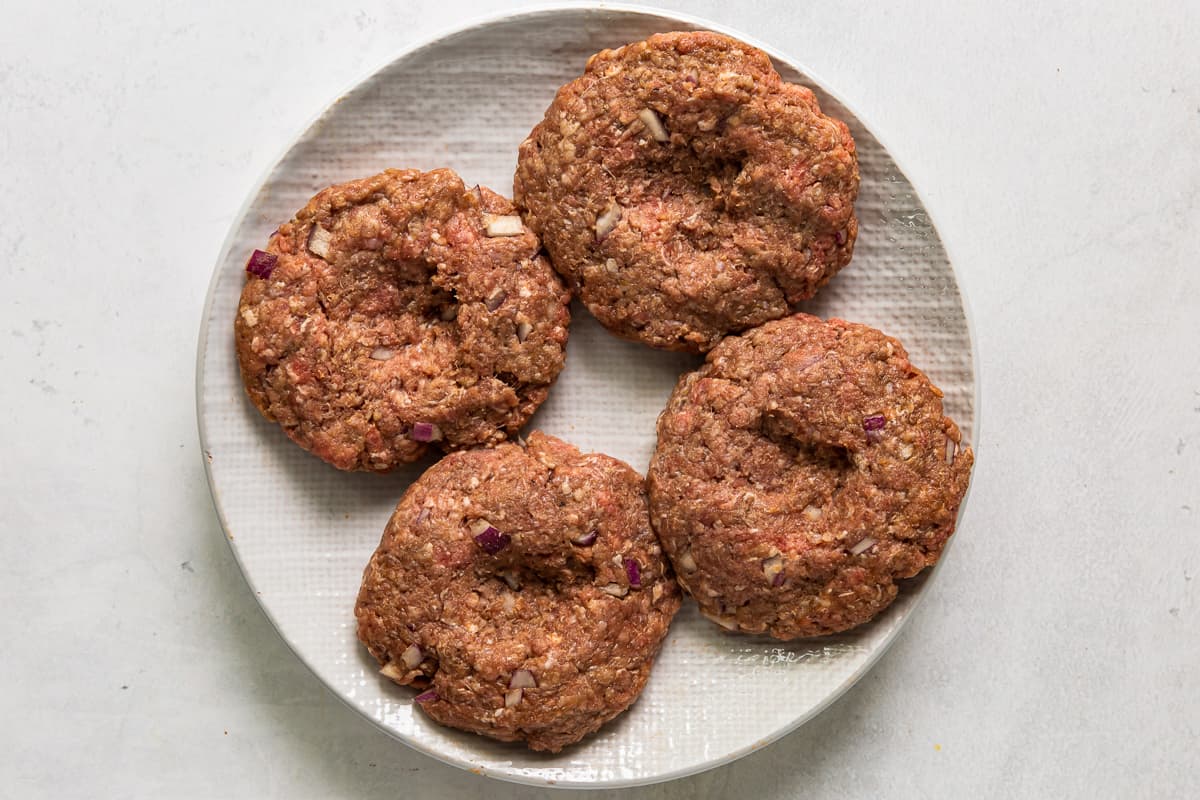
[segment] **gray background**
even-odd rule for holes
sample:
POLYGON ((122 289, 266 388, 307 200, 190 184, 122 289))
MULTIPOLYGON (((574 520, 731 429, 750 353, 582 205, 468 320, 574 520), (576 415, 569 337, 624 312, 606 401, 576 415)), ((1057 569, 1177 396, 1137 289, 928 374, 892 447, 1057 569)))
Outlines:
MULTIPOLYGON (((905 168, 935 217, 974 313, 981 383, 979 459, 963 528, 924 604, 881 663, 837 704, 797 732, 731 766, 675 783, 591 797, 684 797, 1179 796, 1196 791, 1200 755, 1200 277, 1195 268, 1200 239, 1200 11, 1195 4, 1096 3, 1087 13, 1036 3, 900 3, 658 3, 737 27, 793 56, 857 109, 905 168)), ((237 209, 285 144, 335 95, 409 45, 495 9, 483 3, 186 3, 26 4, 0 27, 0 637, 0 795, 19 797, 559 797, 563 794, 495 783, 439 764, 386 738, 327 692, 279 641, 241 579, 212 512, 195 432, 193 377, 196 334, 212 265, 237 209)))

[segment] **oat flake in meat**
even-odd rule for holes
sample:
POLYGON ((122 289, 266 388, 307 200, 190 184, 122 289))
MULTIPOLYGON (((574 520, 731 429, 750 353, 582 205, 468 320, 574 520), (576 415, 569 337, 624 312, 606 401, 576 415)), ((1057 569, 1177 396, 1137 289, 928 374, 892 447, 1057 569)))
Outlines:
POLYGON ((632 468, 608 456, 584 453, 553 437, 534 432, 525 448, 515 444, 450 454, 425 472, 402 497, 366 570, 356 607, 359 638, 382 665, 382 676, 420 690, 414 701, 437 722, 504 741, 525 741, 533 750, 557 751, 592 732, 627 708, 639 695, 680 601, 680 591, 649 523, 643 481, 632 468))
POLYGON ((582 76, 563 87, 520 149, 513 195, 527 223, 540 235, 554 265, 601 323, 618 335, 662 348, 700 352, 710 349, 722 335, 785 316, 796 302, 810 297, 851 259, 857 228, 853 206, 860 183, 854 143, 845 124, 822 114, 811 90, 783 82, 764 53, 737 40, 710 32, 666 33, 591 57, 582 76))
POLYGON ((910 361, 899 342, 868 326, 798 314, 726 339, 708 354, 704 367, 681 378, 658 422, 658 443, 648 475, 652 520, 685 590, 696 599, 703 614, 729 630, 770 634, 781 639, 836 633, 868 621, 896 598, 898 582, 936 563, 956 524, 957 511, 967 488, 973 457, 954 422, 942 414, 941 392, 910 361))
POLYGON ((265 249, 252 254, 235 324, 236 347, 246 392, 264 416, 279 423, 294 441, 339 469, 385 472, 420 457, 433 443, 447 449, 495 444, 515 434, 544 400, 563 363, 569 323, 567 291, 539 252, 538 238, 520 222, 510 201, 485 188, 468 189, 452 170, 391 171, 323 190, 273 236, 265 249))

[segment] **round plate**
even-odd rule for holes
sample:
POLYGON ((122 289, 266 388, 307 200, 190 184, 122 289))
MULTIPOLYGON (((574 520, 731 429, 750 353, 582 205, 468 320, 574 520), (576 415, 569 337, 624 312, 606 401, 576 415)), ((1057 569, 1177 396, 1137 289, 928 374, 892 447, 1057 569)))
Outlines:
MULTIPOLYGON (((663 31, 722 27, 693 18, 619 7, 575 8, 535 10, 474 25, 408 51, 331 105, 271 170, 234 225, 213 276, 200 336, 197 386, 201 436, 214 502, 241 568, 268 616, 293 650, 335 693, 386 732, 434 758, 484 774, 523 783, 586 787, 639 785, 687 775, 727 762, 760 748, 812 717, 862 676, 890 643, 920 598, 928 573, 906 583, 895 603, 874 622, 845 635, 789 643, 723 633, 687 603, 675 621, 643 695, 631 709, 585 741, 553 756, 435 725, 413 706, 412 693, 378 676, 378 666, 356 641, 353 608, 362 573, 397 499, 427 463, 387 476, 340 473, 293 445, 274 424, 264 421, 243 394, 233 345, 232 326, 248 254, 323 187, 390 168, 453 168, 467 181, 510 193, 518 145, 542 116, 558 87, 581 73, 588 55, 663 31)), ((812 87, 825 111, 848 122, 857 143, 862 180, 857 208, 861 226, 853 262, 803 310, 872 324, 904 341, 912 358, 945 392, 945 406, 970 440, 974 421, 974 377, 970 331, 951 265, 926 211, 902 171, 861 121, 799 66, 764 46, 785 79, 812 87)), ((624 460, 644 473, 655 443, 655 419, 679 375, 700 363, 695 357, 659 352, 611 337, 576 303, 566 368, 530 427, 624 460)))

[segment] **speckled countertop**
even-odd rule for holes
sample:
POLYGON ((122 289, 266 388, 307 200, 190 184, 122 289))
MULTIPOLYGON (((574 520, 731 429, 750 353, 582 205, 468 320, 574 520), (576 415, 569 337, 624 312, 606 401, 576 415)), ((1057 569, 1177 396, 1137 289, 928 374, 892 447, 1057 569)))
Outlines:
MULTIPOLYGON (((1182 797, 1200 790, 1200 274, 1194 266, 1200 247, 1200 6, 1173 3, 1168 14, 1110 1, 1078 14, 1031 2, 937 8, 925 2, 732 5, 707 1, 658 3, 729 24, 796 57, 857 108, 904 166, 937 220, 973 311, 981 389, 979 460, 963 529, 923 606, 876 669, 828 710, 794 734, 732 765, 676 782, 610 795, 658 800, 701 797, 1182 797)), ((497 783, 445 766, 389 740, 325 690, 280 641, 246 587, 219 530, 200 463, 193 396, 196 335, 213 261, 242 200, 284 146, 327 101, 408 45, 495 9, 473 2, 358 3, 337 7, 271 2, 171 5, 136 2, 27 6, 0 27, 0 320, 0 638, 0 795, 16 797, 320 797, 525 798, 563 795, 497 783)))

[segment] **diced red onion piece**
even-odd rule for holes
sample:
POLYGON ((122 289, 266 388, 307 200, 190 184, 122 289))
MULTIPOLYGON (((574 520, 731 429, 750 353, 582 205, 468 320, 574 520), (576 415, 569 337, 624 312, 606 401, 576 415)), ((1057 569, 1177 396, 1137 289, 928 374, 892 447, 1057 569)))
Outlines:
POLYGON ((624 559, 624 567, 629 583, 632 588, 641 588, 641 570, 639 562, 635 559, 624 559))
POLYGON ((525 342, 532 330, 532 325, 527 322, 520 322, 517 327, 516 331, 516 335, 519 342, 525 342))
POLYGON ((780 555, 775 555, 765 559, 760 563, 764 574, 769 581, 774 582, 777 577, 781 574, 784 564, 784 558, 780 555))
POLYGON ((380 671, 382 675, 394 681, 398 681, 402 680, 405 674, 394 662, 389 662, 388 664, 384 665, 380 671))
POLYGON ((684 570, 690 572, 697 570, 697 565, 692 555, 690 550, 681 553, 678 559, 679 566, 684 570))
POLYGON ((502 305, 506 298, 506 293, 502 288, 496 287, 485 300, 485 307, 490 312, 494 312, 502 305))
POLYGON ((868 550, 876 544, 877 540, 872 537, 866 537, 850 548, 850 553, 856 556, 868 550))
POLYGON ((484 551, 490 555, 495 555, 507 547, 511 541, 511 537, 488 524, 484 529, 473 536, 474 540, 484 551))
POLYGON ((487 236, 492 238, 499 237, 518 236, 524 234, 524 227, 520 217, 515 215, 498 215, 485 213, 483 217, 487 236))
POLYGON ((658 115, 653 109, 647 108, 643 108, 638 114, 638 118, 642 121, 654 139, 659 142, 668 142, 670 139, 670 135, 662 123, 658 115))
POLYGON ((415 523, 419 524, 425 521, 429 517, 430 513, 430 509, 427 507, 422 507, 418 513, 415 519, 415 523))
POLYGON ((505 694, 505 708, 512 708, 518 705, 523 700, 523 689, 518 688, 507 691, 505 694))
POLYGON ((246 271, 260 278, 265 279, 269 278, 278 261, 278 256, 258 249, 254 249, 246 265, 246 271))
POLYGON ((459 306, 456 304, 451 304, 442 309, 440 316, 441 320, 446 321, 452 321, 456 319, 459 313, 459 306))
POLYGON ((423 659, 423 654, 422 649, 415 643, 409 646, 401 655, 401 660, 408 669, 414 669, 419 666, 423 659))
POLYGON ((622 585, 614 583, 610 583, 600 589, 605 593, 615 597, 623 597, 628 594, 628 588, 622 585))
POLYGON ((781 586, 785 581, 785 575, 782 571, 775 575, 772 581, 772 586, 777 587, 781 586))
POLYGON ((385 347, 377 347, 371 352, 370 357, 372 360, 385 361, 389 360, 394 357, 395 353, 392 349, 385 347))
POLYGON ((835 240, 837 245, 841 246, 846 244, 848 240, 848 232, 844 229, 839 229, 835 234, 835 240))
POLYGON ((886 418, 880 414, 867 416, 863 418, 862 423, 864 430, 869 431, 875 431, 882 430, 886 424, 886 418))
POLYGON ((538 684, 532 672, 526 669, 517 669, 513 674, 509 683, 509 688, 536 688, 538 684))
POLYGON ((307 242, 307 246, 310 252, 324 259, 328 257, 330 250, 330 246, 332 239, 332 233, 319 225, 314 225, 310 232, 307 242))
POLYGON ((440 696, 435 690, 429 690, 418 695, 414 698, 414 702, 421 704, 437 701, 440 696))
POLYGON ((410 438, 415 441, 422 442, 430 442, 442 440, 442 432, 436 424, 425 422, 418 422, 414 424, 410 434, 410 438))
POLYGON ((602 241, 611 233, 622 216, 622 208, 615 202, 611 202, 605 211, 596 219, 594 227, 597 240, 602 241))
POLYGON ((598 537, 598 531, 594 530, 575 537, 571 540, 573 544, 582 547, 592 546, 598 537))

